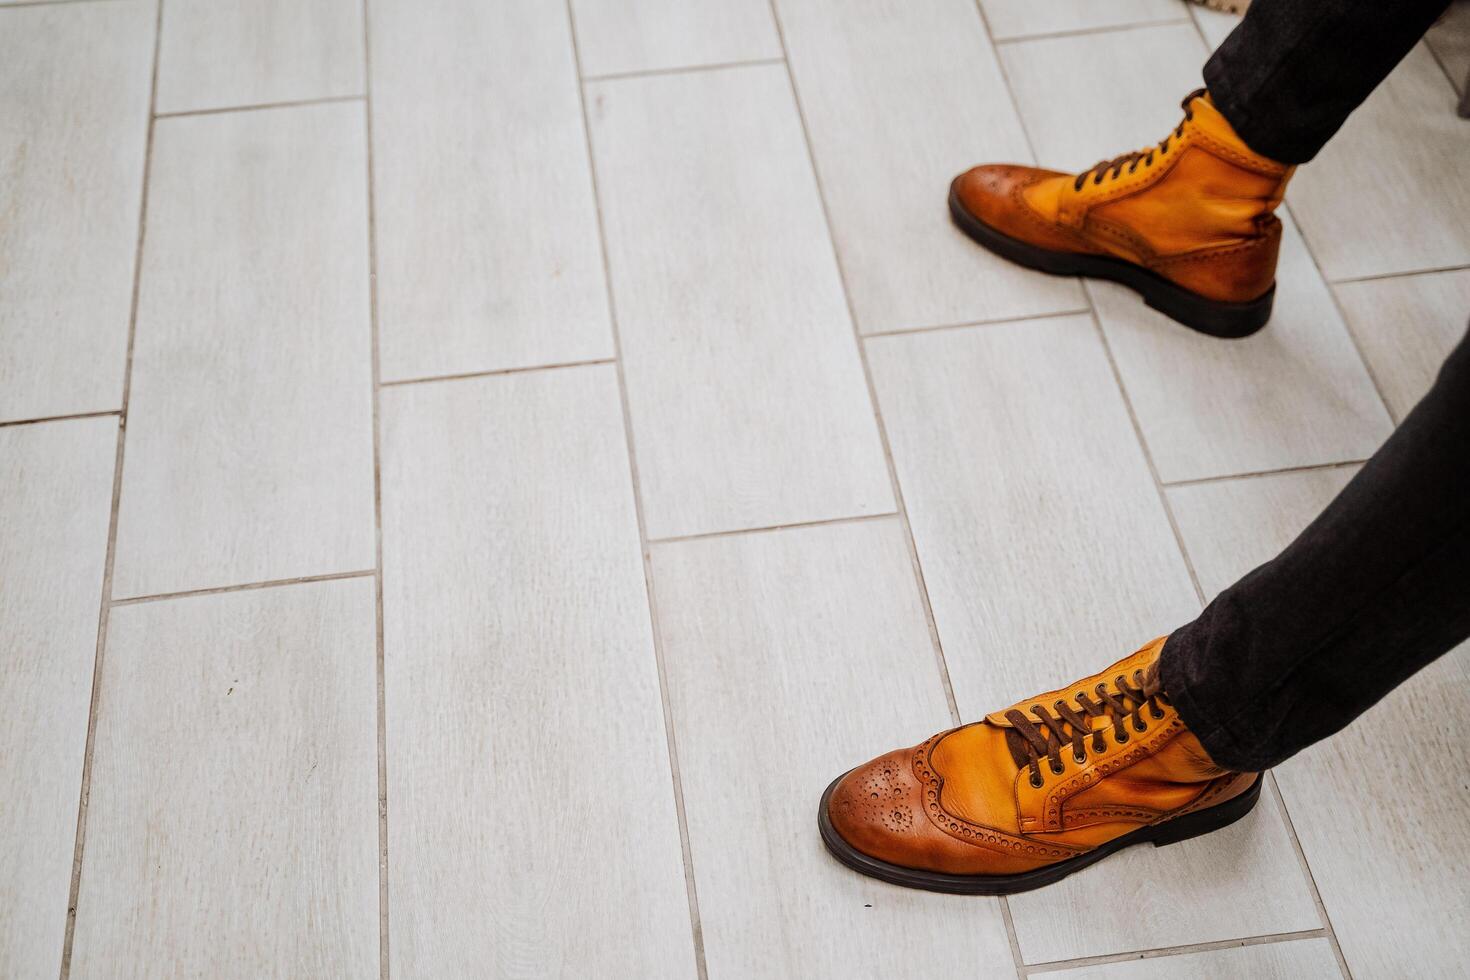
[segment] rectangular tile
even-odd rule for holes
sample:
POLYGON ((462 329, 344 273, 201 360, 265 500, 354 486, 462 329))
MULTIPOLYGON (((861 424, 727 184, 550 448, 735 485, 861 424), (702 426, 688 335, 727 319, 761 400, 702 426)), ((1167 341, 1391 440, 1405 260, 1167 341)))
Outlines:
MULTIPOLYGON (((1342 732, 1276 767, 1275 774, 1349 968, 1355 977, 1457 976, 1470 951, 1462 921, 1467 895, 1463 871, 1468 858, 1462 817, 1470 806, 1470 790, 1459 776, 1460 733, 1470 721, 1464 692, 1470 680, 1470 645, 1463 645, 1413 677, 1342 732)), ((1282 548, 1326 505, 1351 474, 1341 471, 1328 474, 1289 474, 1170 490, 1185 543, 1210 595, 1282 548)))
POLYGON ((0 608, 0 785, 6 786, 0 818, 0 910, 0 976, 55 976, 60 968, 97 638, 118 431, 116 419, 108 417, 0 428, 0 608))
POLYGON ((1323 980, 1340 977, 1341 973, 1329 939, 1308 939, 1211 950, 1178 955, 1154 957, 1065 970, 1044 974, 1050 980, 1216 980, 1233 977, 1249 977, 1253 980, 1323 980))
MULTIPOLYGON (((1365 458, 1389 432, 1391 424, 1318 272, 1288 217, 1278 270, 1275 309, 1270 325, 1252 338, 1225 342, 1192 332, 1145 307, 1134 292, 1102 281, 1088 284, 1106 334, 1161 479, 1172 481, 1365 458)), ((1196 84, 1204 51, 1192 27, 1186 25, 1016 43, 1003 51, 1022 111, 1043 161, 1076 168, 1163 137, 1182 117, 1175 102, 1196 84), (1151 66, 1147 74, 1131 70, 1141 58, 1151 66)))
POLYGON ((613 354, 602 260, 570 26, 565 4, 512 0, 490 5, 463 0, 427 4, 409 0, 375 0, 370 4, 378 296, 382 377, 392 380, 609 358, 613 354))
POLYGON ((0 421, 120 409, 121 405, 149 108, 154 4, 117 0, 113 3, 30 7, 5 11, 0 28, 0 91, 5 92, 5 123, 0 129, 0 270, 0 421))
POLYGON ((103 670, 71 976, 81 978, 154 975, 164 963, 172 974, 226 978, 273 976, 375 976, 378 972, 378 863, 374 585, 369 577, 120 606, 112 611, 103 670))
POLYGON ((1420 43, 1352 116, 1310 165, 1299 169, 1286 198, 1327 279, 1427 270, 1470 263, 1470 179, 1470 168, 1465 165, 1467 122, 1456 115, 1457 94, 1427 47, 1420 43))
POLYGON ((1464 94, 1466 84, 1470 82, 1470 4, 1462 1, 1451 4, 1443 16, 1427 33, 1426 41, 1458 93, 1464 94))
POLYGON ((657 537, 775 525, 893 511, 895 507, 873 413, 790 87, 783 67, 763 66, 595 83, 587 91, 648 535, 657 537))
POLYGON ((971 718, 1105 665, 1198 614, 1198 602, 1090 316, 1080 316, 868 340, 870 361, 937 623, 962 711, 971 718))
POLYGON ((355 95, 364 93, 362 2, 358 0, 318 0, 309 4, 283 0, 168 0, 162 18, 158 74, 157 111, 170 112, 355 95))
MULTIPOLYGON (((1074 317, 870 340, 870 358, 937 624, 961 713, 968 719, 1093 671, 1197 615, 1199 604, 1090 317, 1074 317)), ((1227 831, 1165 849, 1132 849, 1052 887, 1010 898, 1017 940, 1027 963, 1314 928, 1317 916, 1277 807, 1268 799, 1250 817, 1227 831), (1114 897, 1099 904, 1100 888, 1114 897)))
POLYGON ((654 648, 614 368, 597 366, 385 389, 382 395, 384 619, 386 671, 392 972, 396 976, 534 975, 684 977, 694 975, 690 922, 654 648))
POLYGON ((122 597, 371 568, 374 564, 371 373, 363 113, 360 105, 333 104, 161 120, 156 128, 113 594, 122 597))
POLYGON ((1124 0, 1118 3, 1098 4, 1085 0, 1051 0, 1045 3, 1035 3, 1030 0, 981 0, 991 33, 998 40, 1050 33, 1086 31, 1188 18, 1187 8, 1177 0, 1124 0))
POLYGON ((1020 317, 1086 308, 1076 282, 1022 269, 981 249, 951 225, 945 201, 953 177, 982 162, 1032 162, 1028 146, 979 15, 972 0, 921 0, 900 4, 877 0, 782 0, 778 3, 790 60, 858 325, 867 332, 1020 317))
POLYGON ((1470 269, 1338 284, 1335 289, 1348 325, 1396 421, 1402 419, 1430 387, 1446 355, 1465 336, 1470 316, 1470 269))
POLYGON ((768 0, 712 0, 695 4, 672 0, 572 0, 582 71, 587 76, 709 65, 783 57, 782 48, 768 0))
POLYGON ((1272 319, 1261 332, 1249 338, 1224 341, 1190 331, 1144 306, 1135 293, 1110 283, 1089 284, 1098 313, 1162 480, 1175 481, 1367 458, 1389 434, 1393 425, 1337 310, 1289 215, 1283 217, 1285 232, 1277 273, 1277 291, 1272 319))
POLYGON ((706 958, 710 976, 941 976, 959 971, 981 976, 1010 975, 1013 965, 999 907, 991 898, 962 901, 883 884, 850 871, 825 854, 813 818, 824 786, 846 769, 888 750, 916 743, 950 723, 942 685, 902 528, 894 519, 655 545, 652 558, 706 958))

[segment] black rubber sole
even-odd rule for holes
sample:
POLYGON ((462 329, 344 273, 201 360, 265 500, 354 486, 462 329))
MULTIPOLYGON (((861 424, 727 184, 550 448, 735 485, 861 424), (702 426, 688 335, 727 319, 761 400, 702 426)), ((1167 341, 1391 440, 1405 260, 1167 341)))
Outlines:
POLYGON ((1126 847, 1146 843, 1161 847, 1206 834, 1230 825, 1247 815, 1258 802, 1263 777, 1258 775, 1254 784, 1244 793, 1216 806, 1133 831, 1076 857, 1021 874, 992 876, 943 874, 894 865, 869 856, 855 849, 842 838, 831 824, 828 812, 829 799, 841 777, 833 781, 821 798, 818 820, 819 829, 826 848, 839 862, 865 875, 898 885, 936 892, 981 895, 1007 895, 1027 891, 1053 883, 1087 867, 1126 847))
POLYGON ((1139 292, 1147 305, 1185 326, 1210 336, 1233 339, 1249 336, 1259 331, 1269 321, 1274 301, 1275 284, 1259 298, 1246 302, 1234 303, 1211 300, 1183 288, 1137 265, 1118 258, 1052 251, 1035 246, 997 231, 976 218, 961 203, 952 183, 949 199, 949 208, 954 224, 969 237, 990 251, 1018 264, 1047 273, 1066 276, 1085 276, 1113 281, 1139 292))

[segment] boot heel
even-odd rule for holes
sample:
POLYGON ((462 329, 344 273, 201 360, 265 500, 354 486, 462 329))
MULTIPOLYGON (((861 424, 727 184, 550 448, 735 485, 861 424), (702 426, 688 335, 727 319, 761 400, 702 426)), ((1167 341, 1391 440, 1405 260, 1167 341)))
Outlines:
POLYGON ((1245 792, 1223 804, 1160 824, 1151 839, 1155 847, 1162 847, 1207 834, 1236 822, 1248 814, 1258 802, 1264 774, 1259 774, 1254 784, 1245 792))

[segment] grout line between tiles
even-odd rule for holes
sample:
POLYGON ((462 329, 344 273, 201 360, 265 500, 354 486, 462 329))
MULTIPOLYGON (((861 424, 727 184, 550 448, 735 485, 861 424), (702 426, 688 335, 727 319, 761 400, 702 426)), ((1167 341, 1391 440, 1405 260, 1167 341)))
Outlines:
POLYGON ((1140 21, 1094 27, 1015 35, 999 38, 992 37, 992 43, 996 46, 1009 45, 1013 43, 1088 36, 1102 34, 1111 34, 1158 27, 1176 26, 1193 23, 1187 11, 1183 16, 1161 20, 1140 21))
POLYGON ((556 370, 594 365, 614 364, 614 358, 596 358, 569 362, 467 372, 444 375, 428 376, 377 382, 379 388, 452 381, 520 374, 532 372, 556 370))
POLYGON ((40 417, 0 421, 0 428, 16 427, 17 426, 99 418, 116 415, 121 416, 121 410, 119 409, 40 417))
POLYGON ((577 90, 584 131, 586 161, 594 204, 614 356, 614 364, 628 460, 630 481, 642 563, 651 639, 653 646, 684 874, 695 966, 699 980, 708 980, 708 975, 697 889, 679 761, 677 737, 658 613, 644 505, 632 423, 604 220, 586 94, 586 81, 582 73, 582 61, 572 0, 564 0, 578 83, 577 90))
POLYGON ((380 356, 373 142, 373 119, 370 18, 369 0, 362 0, 362 21, 366 200, 370 362, 375 550, 374 581, 377 787, 379 940, 380 980, 388 980, 390 973, 390 917, 386 685, 384 625, 384 603, 380 396, 381 362, 380 356))
POLYGON ((777 57, 680 66, 612 72, 582 77, 581 82, 586 83, 613 81, 628 79, 652 77, 758 66, 780 65, 784 58, 777 57))
POLYGON ((116 607, 161 601, 257 590, 287 586, 365 577, 375 574, 374 568, 344 572, 286 578, 170 592, 127 597, 112 600, 110 606, 116 607))
POLYGON ((1449 265, 1410 270, 1345 277, 1328 280, 1324 275, 1324 280, 1333 286, 1375 281, 1466 270, 1470 268, 1470 264, 1454 264, 1449 265))
POLYGON ((827 234, 844 299, 854 343, 861 367, 894 498, 918 589, 947 705, 954 725, 960 724, 960 717, 941 638, 936 624, 921 562, 914 538, 867 354, 850 291, 808 125, 805 111, 791 66, 783 22, 775 0, 768 0, 783 55, 787 78, 801 130, 827 234))
POLYGON ((893 518, 899 516, 897 510, 882 513, 823 519, 774 525, 678 535, 646 539, 649 545, 658 545, 688 542, 752 534, 876 521, 893 518))
POLYGON ((861 335, 864 340, 880 337, 899 337, 909 335, 983 327, 1000 326, 1036 320, 1042 320, 1089 314, 1091 310, 1085 307, 1075 309, 1015 317, 1008 317, 904 328, 896 328, 866 332, 861 335))
POLYGON ((1162 958, 1234 948, 1327 938, 1326 930, 1316 929, 1236 939, 1225 940, 1121 953, 1046 962, 1031 965, 1024 968, 1024 976, 1043 976, 1048 973, 1064 970, 1137 961, 1147 959, 1162 958))
POLYGON ((1237 473, 1231 473, 1214 476, 1173 481, 1161 481, 1161 486, 1168 488, 1186 487, 1277 475, 1310 472, 1321 470, 1330 470, 1360 465, 1367 459, 1349 460, 1237 473))
POLYGON ((95 745, 98 711, 100 701, 113 587, 118 527, 139 300, 149 198, 149 183, 153 155, 160 38, 164 0, 156 0, 153 47, 150 71, 150 88, 140 192, 138 225, 130 301, 122 396, 115 456, 108 532, 99 606, 98 627, 80 787, 66 921, 59 970, 60 980, 69 978, 74 943, 95 745))
POLYGON ((154 113, 155 119, 166 119, 279 109, 341 103, 366 101, 366 95, 328 96, 297 100, 286 100, 282 101, 164 112, 154 113))

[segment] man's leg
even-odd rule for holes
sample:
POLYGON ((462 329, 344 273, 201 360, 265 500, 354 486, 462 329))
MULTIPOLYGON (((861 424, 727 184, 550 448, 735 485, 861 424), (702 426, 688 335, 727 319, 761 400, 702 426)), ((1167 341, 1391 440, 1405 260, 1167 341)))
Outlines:
POLYGON ((1447 0, 1255 0, 1241 23, 1210 58, 1203 73, 1213 101, 1243 140, 1256 152, 1289 165, 1310 161, 1353 111, 1391 71, 1450 4, 1447 0))
POLYGON ((1164 692, 1214 761, 1230 770, 1253 771, 1267 768, 1341 729, 1405 679, 1470 636, 1470 337, 1468 333, 1447 359, 1433 388, 1323 513, 1281 554, 1222 592, 1196 620, 1172 633, 1158 661, 1164 692))

